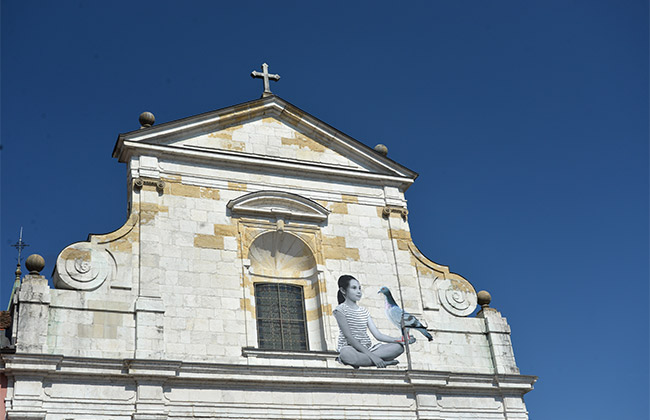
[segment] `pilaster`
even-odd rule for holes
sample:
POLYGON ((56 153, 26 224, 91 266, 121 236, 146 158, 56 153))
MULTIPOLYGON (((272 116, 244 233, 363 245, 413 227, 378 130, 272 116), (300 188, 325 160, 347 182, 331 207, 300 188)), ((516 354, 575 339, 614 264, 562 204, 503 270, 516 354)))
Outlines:
POLYGON ((164 307, 162 299, 158 297, 153 297, 139 296, 135 305, 135 321, 136 325, 135 348, 135 357, 138 359, 162 359, 164 356, 164 307))
POLYGON ((510 337, 511 331, 506 319, 494 308, 484 307, 476 316, 484 319, 488 341, 494 366, 494 372, 497 374, 518 374, 519 370, 516 365, 510 337))
POLYGON ((8 420, 38 420, 45 419, 46 412, 43 408, 43 391, 42 384, 44 375, 25 375, 14 381, 13 398, 11 407, 7 412, 7 416, 8 420))
POLYGON ((151 379, 137 379, 137 390, 136 411, 131 418, 134 420, 167 420, 168 416, 165 412, 165 406, 163 398, 163 384, 161 380, 151 379))
POLYGON ((162 239, 164 229, 161 225, 160 213, 166 213, 166 207, 162 205, 162 196, 165 184, 160 179, 158 164, 158 159, 154 157, 141 156, 139 164, 139 172, 140 178, 134 179, 134 189, 138 197, 139 229, 139 295, 135 304, 135 320, 136 324, 135 347, 135 357, 139 359, 162 359, 164 355, 164 307, 161 295, 161 279, 162 275, 161 260, 163 247, 167 245, 162 239))
POLYGON ((17 351, 29 353, 47 353, 47 338, 49 315, 49 306, 51 302, 50 290, 47 279, 39 274, 30 274, 24 277, 18 296, 18 324, 16 341, 17 351))

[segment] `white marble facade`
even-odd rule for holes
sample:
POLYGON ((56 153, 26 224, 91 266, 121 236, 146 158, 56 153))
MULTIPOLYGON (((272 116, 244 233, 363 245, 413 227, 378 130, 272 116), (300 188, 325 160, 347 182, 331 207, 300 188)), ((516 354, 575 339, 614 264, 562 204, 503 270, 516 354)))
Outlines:
POLYGON ((17 316, 15 353, 1 354, 9 384, 6 403, 8 419, 82 420, 102 419, 528 419, 523 397, 537 378, 520 374, 514 359, 508 323, 496 310, 486 307, 476 316, 477 293, 467 280, 425 257, 411 241, 404 192, 418 175, 273 95, 248 103, 120 135, 112 155, 128 166, 129 218, 119 230, 70 245, 58 257, 51 290, 46 279, 35 273, 25 276, 13 307, 17 316), (380 330, 398 337, 399 332, 383 314, 383 300, 375 292, 383 285, 402 295, 404 306, 427 324, 434 341, 421 338, 410 346, 411 367, 403 354, 398 365, 381 370, 374 368, 351 369, 336 362, 337 325, 331 311, 336 305, 337 277, 350 273, 359 279, 367 293, 361 304, 368 308, 380 330), (254 284, 261 281, 297 285, 303 289, 308 351, 267 350, 258 348, 254 284))

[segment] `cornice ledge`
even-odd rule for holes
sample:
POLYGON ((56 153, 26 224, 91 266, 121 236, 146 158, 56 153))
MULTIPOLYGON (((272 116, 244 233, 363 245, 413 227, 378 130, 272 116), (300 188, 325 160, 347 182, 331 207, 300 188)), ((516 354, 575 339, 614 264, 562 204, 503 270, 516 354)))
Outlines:
POLYGON ((321 360, 335 360, 338 356, 339 352, 329 351, 298 351, 276 350, 270 350, 251 347, 244 347, 242 350, 242 356, 256 358, 281 359, 321 360))
POLYGON ((291 161, 280 158, 257 155, 251 155, 219 150, 205 150, 195 147, 181 147, 124 141, 124 148, 118 157, 120 162, 126 162, 130 154, 125 149, 132 151, 138 150, 159 155, 175 155, 181 158, 221 162, 237 166, 248 165, 254 168, 271 169, 290 172, 301 171, 331 178, 350 178, 397 183, 406 187, 411 185, 415 179, 410 177, 396 174, 392 175, 334 166, 303 161, 291 161))
POLYGON ((146 377, 177 377, 184 362, 180 361, 168 360, 146 359, 124 359, 123 364, 125 373, 131 376, 146 377))
MULTIPOLYGON (((4 364, 4 371, 9 374, 24 373, 50 374, 54 373, 108 377, 122 376, 139 377, 149 377, 170 380, 210 382, 215 381, 237 383, 260 383, 330 385, 360 387, 412 387, 426 389, 482 390, 487 393, 500 392, 512 392, 525 394, 533 388, 538 376, 513 374, 507 375, 481 374, 442 371, 406 370, 398 367, 381 370, 374 368, 362 368, 354 370, 348 367, 315 367, 238 364, 223 364, 199 362, 186 362, 174 360, 138 359, 111 359, 76 357, 68 357, 58 355, 18 353, 0 355, 4 364)), ((285 352, 245 348, 241 351, 252 361, 259 357, 266 358, 322 360, 329 361, 336 355, 332 352, 285 352)))
POLYGON ((398 173, 402 176, 406 177, 411 176, 418 177, 416 173, 389 159, 385 158, 380 158, 378 154, 371 148, 315 117, 286 102, 282 107, 282 115, 289 116, 289 120, 294 122, 296 127, 305 129, 316 134, 327 143, 337 142, 349 151, 359 154, 376 166, 382 168, 398 173))
POLYGON ((525 393, 533 389, 533 385, 538 378, 537 376, 513 374, 509 375, 480 374, 466 373, 444 372, 411 371, 408 375, 413 385, 418 386, 431 386, 435 387, 444 386, 445 388, 462 389, 478 389, 493 390, 497 389, 504 390, 521 392, 525 393), (441 377, 444 377, 444 384, 439 383, 441 377))
POLYGON ((232 122, 238 121, 245 117, 253 118, 257 116, 263 115, 270 110, 277 114, 281 113, 284 107, 277 104, 271 99, 262 99, 221 109, 216 111, 211 111, 197 115, 173 121, 160 125, 151 127, 146 130, 136 130, 126 133, 120 134, 117 140, 135 141, 139 142, 159 137, 172 137, 176 134, 186 134, 212 124, 221 124, 226 125, 232 122))
POLYGON ((59 368, 64 356, 62 355, 38 354, 24 353, 15 353, 11 354, 2 354, 1 357, 4 363, 4 371, 8 373, 17 371, 24 372, 41 372, 46 373, 55 371, 59 368))
POLYGON ((6 412, 7 416, 7 420, 44 420, 47 415, 47 411, 43 409, 39 408, 31 409, 12 408, 8 408, 6 412))
POLYGON ((534 383, 538 380, 538 376, 528 375, 519 375, 516 374, 512 375, 495 375, 495 381, 501 389, 513 389, 520 390, 525 389, 527 392, 533 389, 534 383))
POLYGON ((120 134, 113 151, 113 157, 120 159, 125 147, 125 142, 145 142, 164 137, 168 140, 186 136, 216 124, 224 126, 261 116, 274 116, 281 120, 292 124, 297 128, 306 130, 315 134, 326 143, 336 142, 346 149, 362 156, 378 168, 383 168, 396 173, 407 178, 417 179, 418 174, 390 159, 379 157, 373 149, 284 100, 274 95, 268 97, 189 117, 141 130, 136 130, 126 133, 120 134))

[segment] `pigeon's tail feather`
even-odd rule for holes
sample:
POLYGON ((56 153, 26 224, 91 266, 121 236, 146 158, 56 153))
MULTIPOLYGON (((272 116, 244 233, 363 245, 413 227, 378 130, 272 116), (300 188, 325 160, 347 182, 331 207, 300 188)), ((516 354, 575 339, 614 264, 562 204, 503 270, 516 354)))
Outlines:
POLYGON ((432 341, 433 339, 432 335, 424 328, 417 328, 417 330, 423 334, 428 340, 428 341, 432 341))

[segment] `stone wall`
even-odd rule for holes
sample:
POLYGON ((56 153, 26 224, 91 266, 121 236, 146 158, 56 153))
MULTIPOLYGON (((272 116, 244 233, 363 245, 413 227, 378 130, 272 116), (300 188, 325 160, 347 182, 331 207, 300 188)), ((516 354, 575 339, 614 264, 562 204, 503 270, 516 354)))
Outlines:
MULTIPOLYGON (((476 305, 475 291, 465 279, 423 257, 411 240, 404 195, 399 189, 379 184, 304 177, 279 172, 260 175, 250 170, 208 167, 165 157, 137 156, 129 161, 131 215, 125 225, 111 234, 91 236, 89 243, 73 244, 60 254, 55 276, 56 286, 89 290, 52 290, 47 345, 48 353, 92 357, 132 357, 137 349, 171 359, 245 364, 240 349, 256 346, 254 299, 250 299, 252 282, 259 281, 249 271, 251 242, 264 233, 277 231, 277 220, 282 220, 284 232, 291 233, 309 246, 315 259, 318 305, 310 311, 310 333, 318 336, 316 351, 334 350, 338 329, 330 313, 336 304, 337 278, 342 274, 352 274, 360 280, 366 294, 361 304, 367 306, 380 330, 397 337, 400 333, 384 315, 384 298, 376 293, 381 286, 388 286, 402 305, 428 325, 435 341, 429 343, 421 336, 411 347, 413 368, 490 373, 494 368, 484 320, 466 316, 476 305), (320 221, 233 214, 227 203, 253 192, 282 191, 313 201, 327 210, 327 217, 320 221), (138 315, 147 327, 136 329, 138 315), (138 303, 145 312, 135 310, 138 303)), ((267 146, 271 152, 283 145, 294 153, 307 148, 311 159, 330 155, 329 161, 353 165, 328 149, 315 147, 305 136, 269 117, 226 130, 221 138, 212 133, 188 140, 187 144, 196 145, 220 147, 225 139, 243 141, 260 153, 267 146)))
POLYGON ((404 193, 416 175, 273 96, 191 121, 130 133, 117 143, 115 156, 127 164, 129 218, 118 230, 67 246, 58 257, 51 290, 45 278, 34 272, 24 277, 14 309, 19 315, 14 355, 3 355, 4 368, 11 372, 7 398, 9 419, 35 418, 60 419, 318 418, 527 419, 522 397, 536 379, 518 374, 506 319, 486 304, 476 317, 477 293, 467 280, 425 257, 412 242, 404 193), (380 371, 374 368, 354 370, 335 361, 338 327, 331 312, 336 305, 337 278, 350 273, 359 279, 365 294, 360 305, 367 307, 381 332, 397 337, 401 332, 385 317, 381 286, 389 287, 399 304, 423 321, 434 338, 431 342, 415 331, 416 342, 409 347, 411 366, 403 354, 398 365, 380 371), (279 282, 303 287, 309 351, 259 350, 254 287, 257 282, 279 282))

